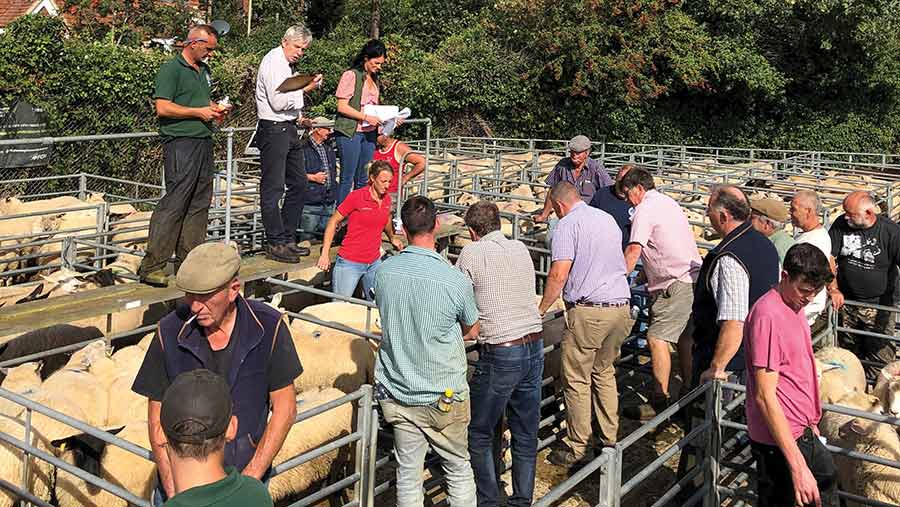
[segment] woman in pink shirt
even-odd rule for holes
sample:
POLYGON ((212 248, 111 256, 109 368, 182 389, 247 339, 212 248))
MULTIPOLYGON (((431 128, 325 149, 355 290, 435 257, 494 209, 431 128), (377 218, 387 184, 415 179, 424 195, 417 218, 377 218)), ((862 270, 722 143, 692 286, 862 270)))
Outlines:
POLYGON ((366 166, 372 159, 375 148, 377 129, 381 122, 377 117, 363 113, 365 105, 379 105, 380 87, 379 73, 386 57, 386 48, 380 40, 374 39, 368 41, 352 61, 351 67, 342 74, 335 94, 337 98, 337 115, 335 121, 335 137, 341 170, 337 199, 339 205, 354 188, 363 188, 366 184, 366 166))

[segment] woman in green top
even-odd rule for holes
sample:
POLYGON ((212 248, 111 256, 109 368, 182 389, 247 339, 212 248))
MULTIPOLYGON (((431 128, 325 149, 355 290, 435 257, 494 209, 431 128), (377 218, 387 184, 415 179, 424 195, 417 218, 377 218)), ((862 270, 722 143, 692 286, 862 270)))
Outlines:
POLYGON ((378 127, 381 123, 377 117, 362 113, 365 105, 379 105, 380 87, 379 73, 386 57, 386 48, 380 40, 374 39, 367 42, 353 60, 350 68, 343 73, 336 90, 337 104, 337 115, 334 128, 338 155, 340 159, 341 172, 337 200, 339 205, 354 188, 363 188, 367 182, 366 166, 372 160, 375 148, 378 127))

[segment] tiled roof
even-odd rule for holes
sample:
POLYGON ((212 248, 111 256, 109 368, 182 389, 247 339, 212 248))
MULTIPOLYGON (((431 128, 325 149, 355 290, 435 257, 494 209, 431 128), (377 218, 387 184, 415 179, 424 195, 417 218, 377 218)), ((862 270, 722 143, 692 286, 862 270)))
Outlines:
POLYGON ((0 27, 4 27, 12 21, 20 16, 27 14, 40 0, 0 0, 0 27))

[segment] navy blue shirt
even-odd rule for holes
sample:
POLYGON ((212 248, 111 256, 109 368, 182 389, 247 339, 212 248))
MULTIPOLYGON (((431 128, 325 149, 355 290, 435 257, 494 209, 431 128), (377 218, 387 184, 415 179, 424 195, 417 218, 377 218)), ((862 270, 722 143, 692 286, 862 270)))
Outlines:
POLYGON ((610 214, 622 231, 622 245, 623 251, 629 242, 630 238, 631 219, 634 212, 633 207, 626 201, 618 198, 615 194, 615 186, 611 185, 605 187, 594 193, 589 205, 610 214))

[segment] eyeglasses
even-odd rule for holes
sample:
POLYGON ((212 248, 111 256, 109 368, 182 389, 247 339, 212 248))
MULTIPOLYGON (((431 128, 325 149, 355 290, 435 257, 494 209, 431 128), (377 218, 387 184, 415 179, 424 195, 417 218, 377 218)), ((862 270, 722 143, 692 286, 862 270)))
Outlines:
MULTIPOLYGON (((186 39, 185 41, 185 45, 189 45, 195 43, 206 42, 204 43, 209 42, 209 40, 205 38, 198 38, 194 39, 186 39)), ((207 46, 208 47, 203 48, 210 52, 214 51, 218 48, 215 46, 211 47, 207 46)))

